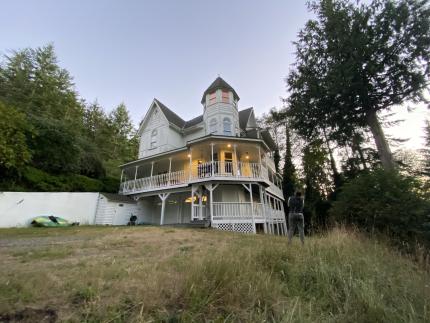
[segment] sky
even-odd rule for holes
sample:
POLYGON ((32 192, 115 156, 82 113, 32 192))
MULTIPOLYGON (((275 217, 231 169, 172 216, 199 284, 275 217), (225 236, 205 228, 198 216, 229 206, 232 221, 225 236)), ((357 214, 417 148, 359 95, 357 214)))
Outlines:
MULTIPOLYGON (((98 101, 108 112, 123 101, 127 105, 136 126, 141 121, 154 97, 158 99, 186 120, 202 114, 201 96, 218 74, 234 87, 240 97, 239 108, 243 109, 253 106, 258 116, 272 108, 282 106, 281 98, 287 96, 285 79, 294 61, 294 41, 298 32, 312 15, 307 10, 304 0, 234 1, 179 0, 137 1, 126 0, 122 1, 42 0, 34 1, 11 0, 0 3, 0 54, 7 54, 12 50, 54 44, 59 64, 70 72, 80 96, 89 102, 98 101)), ((396 137, 411 138, 404 146, 408 148, 420 148, 422 144, 422 128, 428 115, 425 107, 421 106, 412 113, 408 113, 406 107, 395 108, 401 113, 393 118, 406 119, 401 125, 387 131, 396 137)))

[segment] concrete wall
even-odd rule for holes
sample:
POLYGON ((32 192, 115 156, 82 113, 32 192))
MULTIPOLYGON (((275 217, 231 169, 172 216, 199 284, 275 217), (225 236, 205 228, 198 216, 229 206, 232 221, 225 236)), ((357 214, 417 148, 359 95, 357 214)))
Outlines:
POLYGON ((13 227, 28 226, 34 217, 46 215, 52 215, 61 217, 71 222, 78 222, 83 225, 86 224, 94 224, 97 205, 99 193, 42 192, 0 192, 0 227, 13 227))

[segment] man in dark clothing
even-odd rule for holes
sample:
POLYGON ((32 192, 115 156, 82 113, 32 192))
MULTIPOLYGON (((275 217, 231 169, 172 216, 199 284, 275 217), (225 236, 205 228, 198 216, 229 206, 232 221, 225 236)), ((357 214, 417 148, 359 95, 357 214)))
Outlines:
POLYGON ((299 234, 302 244, 304 244, 304 221, 303 212, 304 202, 301 196, 301 192, 296 192, 295 196, 291 196, 288 200, 289 213, 288 220, 289 227, 288 228, 288 237, 289 243, 291 242, 296 226, 298 227, 299 234))

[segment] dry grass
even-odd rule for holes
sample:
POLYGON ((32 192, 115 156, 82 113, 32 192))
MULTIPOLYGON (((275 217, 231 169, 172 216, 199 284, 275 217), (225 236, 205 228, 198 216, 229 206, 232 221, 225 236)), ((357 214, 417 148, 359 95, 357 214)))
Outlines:
POLYGON ((423 322, 430 320, 429 305, 430 295, 430 274, 410 260, 399 255, 385 246, 354 233, 336 230, 326 236, 311 238, 303 248, 297 242, 289 247, 283 237, 251 236, 207 230, 149 227, 78 227, 62 229, 0 229, 0 321, 17 318, 22 321, 54 321, 83 322, 211 321, 356 322, 396 321, 423 322))

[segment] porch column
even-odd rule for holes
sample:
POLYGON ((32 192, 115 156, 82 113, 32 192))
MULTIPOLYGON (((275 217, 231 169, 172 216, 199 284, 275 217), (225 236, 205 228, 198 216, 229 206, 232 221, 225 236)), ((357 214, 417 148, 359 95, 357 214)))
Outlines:
POLYGON ((256 233, 255 219, 254 214, 253 202, 252 189, 252 183, 248 184, 242 184, 242 185, 250 194, 251 213, 251 214, 253 229, 253 233, 256 233), (248 186, 249 184, 249 188, 248 186))
POLYGON ((171 177, 171 165, 172 159, 170 156, 169 161, 169 167, 168 180, 168 184, 170 187, 171 177))
POLYGON ((217 188, 219 184, 209 184, 205 185, 207 190, 209 190, 210 196, 210 219, 211 223, 213 222, 213 218, 214 214, 213 209, 213 191, 217 188))
POLYGON ((135 192, 136 188, 136 184, 137 174, 139 166, 136 166, 135 172, 134 183, 134 187, 133 189, 135 192))
POLYGON ((259 144, 257 147, 258 149, 259 165, 259 177, 262 177, 262 165, 261 152, 259 144))
POLYGON ((266 235, 267 231, 267 221, 265 209, 266 205, 265 204, 264 198, 263 189, 260 183, 259 186, 260 201, 262 205, 262 213, 264 221, 264 232, 266 235))
POLYGON ((239 176, 239 163, 237 155, 237 144, 234 144, 233 146, 234 150, 235 160, 235 173, 236 177, 239 176))
POLYGON ((161 193, 163 194, 158 194, 158 195, 162 202, 161 212, 160 221, 160 225, 164 225, 164 220, 165 206, 165 202, 168 197, 171 194, 169 193, 161 193))
POLYGON ((201 187, 200 186, 198 195, 199 197, 199 219, 201 220, 203 219, 202 214, 202 202, 203 192, 203 188, 201 187))
POLYGON ((288 230, 287 223, 287 218, 288 220, 286 213, 285 215, 284 204, 281 200, 280 206, 281 206, 282 213, 284 214, 284 221, 283 225, 284 231, 284 235, 287 235, 288 230))
POLYGON ((265 210, 268 212, 268 216, 270 220, 269 219, 268 226, 268 230, 270 234, 273 234, 273 228, 272 226, 273 222, 271 209, 269 196, 268 196, 266 192, 265 196, 266 206, 267 209, 265 210))
POLYGON ((151 188, 153 185, 151 184, 153 184, 152 180, 153 174, 153 170, 154 162, 151 162, 151 166, 150 181, 151 188))
POLYGON ((190 148, 188 156, 189 158, 189 181, 191 181, 192 175, 192 149, 190 148))
POLYGON ((214 174, 214 143, 209 144, 211 145, 211 175, 213 178, 214 174))
POLYGON ((194 219, 194 199, 195 189, 194 185, 192 185, 191 190, 191 221, 195 220, 194 219))

